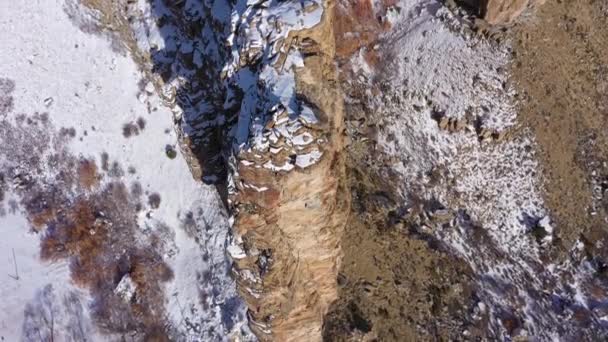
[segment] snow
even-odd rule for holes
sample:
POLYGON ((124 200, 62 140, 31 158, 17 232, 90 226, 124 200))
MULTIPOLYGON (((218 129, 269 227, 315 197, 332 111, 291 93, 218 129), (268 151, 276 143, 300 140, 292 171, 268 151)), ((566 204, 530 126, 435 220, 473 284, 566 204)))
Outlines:
POLYGON ((237 244, 232 243, 228 246, 227 251, 233 259, 241 259, 246 257, 247 256, 241 247, 237 244))
MULTIPOLYGON (((230 36, 233 60, 225 69, 228 77, 233 77, 238 85, 245 94, 239 116, 238 127, 236 131, 236 144, 240 147, 249 142, 257 151, 266 151, 269 147, 268 140, 264 128, 267 120, 274 120, 274 134, 285 138, 288 145, 302 145, 300 137, 294 138, 293 134, 301 127, 299 119, 307 123, 319 122, 311 109, 299 103, 296 96, 294 68, 303 67, 303 61, 300 52, 288 45, 289 32, 313 27, 320 22, 323 11, 320 1, 286 2, 271 1, 259 7, 248 7, 239 17, 238 12, 233 12, 232 23, 239 23, 232 26, 239 29, 230 36), (238 69, 242 56, 248 54, 252 48, 270 52, 262 53, 261 58, 263 66, 256 76, 247 69, 238 69), (252 78, 259 79, 264 85, 264 93, 260 94, 260 90, 251 83, 252 78), (276 117, 283 112, 278 110, 278 105, 287 112, 288 117, 276 117), (278 64, 281 55, 285 55, 283 65, 278 64), (272 114, 272 118, 267 118, 268 114, 272 114), (242 78, 243 73, 248 77, 242 78)), ((290 167, 278 167, 272 163, 263 166, 272 170, 290 171, 290 167)), ((318 161, 305 157, 309 163, 318 161)))
POLYGON ((305 154, 298 155, 296 158, 296 165, 301 168, 306 168, 312 165, 313 165, 320 160, 323 154, 323 153, 317 150, 314 150, 310 152, 305 154))
MULTIPOLYGON (((509 75, 501 71, 508 62, 508 49, 500 49, 478 39, 469 39, 451 26, 456 20, 445 8, 432 1, 409 1, 401 1, 402 16, 384 42, 393 58, 393 63, 378 71, 379 75, 394 91, 377 99, 376 105, 388 118, 379 142, 386 153, 399 157, 400 161, 393 166, 405 179, 404 190, 408 189, 408 182, 419 182, 430 191, 426 195, 447 203, 451 195, 438 188, 429 187, 427 175, 435 168, 446 167, 448 179, 454 180, 453 191, 460 194, 460 201, 456 204, 464 207, 474 220, 484 224, 505 247, 521 248, 521 238, 525 230, 521 217, 522 213, 543 217, 544 211, 541 195, 540 181, 534 171, 539 168, 533 152, 534 141, 528 135, 498 144, 480 144, 476 133, 469 129, 459 132, 450 132, 440 129, 432 114, 439 112, 447 117, 466 120, 470 117, 480 120, 481 126, 502 131, 511 128, 516 122, 514 90, 502 88, 509 75), (400 101, 391 100, 397 93, 400 101), (411 8, 411 13, 402 10, 411 8), (482 202, 476 198, 486 198, 482 202)), ((356 70, 370 79, 369 66, 358 66, 365 61, 358 54, 354 59, 356 70)))
POLYGON ((263 166, 268 169, 270 169, 272 171, 291 171, 294 167, 294 165, 289 162, 285 162, 283 165, 279 166, 275 165, 272 161, 269 161, 265 163, 264 162, 263 166))
MULTIPOLYGON (((4 32, 0 39, 0 76, 14 80, 16 84, 13 94, 15 108, 8 118, 13 121, 15 114, 48 111, 50 122, 57 128, 73 128, 77 135, 67 146, 73 155, 95 160, 97 165, 102 165, 102 153, 107 153, 111 161, 115 161, 126 171, 118 178, 125 184, 140 183, 144 193, 161 195, 157 209, 147 202, 138 217, 138 228, 143 232, 169 226, 173 240, 167 242, 170 251, 164 255, 164 260, 173 270, 174 278, 166 284, 167 311, 171 322, 183 341, 207 340, 205 333, 212 326, 218 336, 225 340, 234 331, 247 330, 244 305, 237 296, 234 282, 229 278, 230 261, 224 256, 229 228, 228 219, 216 190, 193 179, 184 157, 180 154, 174 159, 167 158, 164 148, 178 144, 172 121, 173 115, 153 93, 153 87, 129 56, 117 53, 103 35, 89 34, 80 30, 63 10, 63 1, 52 0, 43 2, 3 2, 0 6, 0 30, 4 32), (196 232, 188 234, 183 230, 184 214, 194 212, 196 232), (144 122, 131 137, 122 136, 126 124, 137 126, 139 122, 144 122), (200 277, 204 273, 211 273, 212 284, 202 285, 200 277), (206 304, 198 300, 201 290, 209 296, 206 304)), ((1 335, 8 341, 19 340, 25 305, 46 283, 58 288, 69 289, 69 270, 66 263, 44 264, 39 259, 39 237, 29 233, 29 224, 23 214, 17 213, 0 218, 1 239, 0 250, 4 252, 14 249, 19 268, 20 281, 6 276, 13 273, 12 255, 6 255, 7 261, 0 264, 0 290, 3 300, 0 304, 1 335)), ((149 43, 158 46, 172 44, 163 41, 153 27, 142 27, 149 43)), ((130 289, 126 276, 116 290, 130 289)))
POLYGON ((125 274, 115 289, 115 293, 121 297, 125 302, 130 302, 135 294, 136 290, 136 285, 128 274, 125 274))

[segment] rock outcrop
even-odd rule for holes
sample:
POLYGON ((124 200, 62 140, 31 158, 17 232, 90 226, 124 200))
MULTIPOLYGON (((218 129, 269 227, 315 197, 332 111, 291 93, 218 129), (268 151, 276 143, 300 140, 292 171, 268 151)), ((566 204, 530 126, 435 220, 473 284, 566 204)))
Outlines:
MULTIPOLYGON (((349 197, 340 186, 344 171, 343 159, 339 154, 342 148, 343 109, 333 58, 335 49, 331 19, 334 6, 328 5, 324 10, 322 22, 314 28, 290 33, 288 38, 304 57, 304 66, 295 71, 297 97, 313 109, 318 122, 310 124, 301 119, 302 126, 296 136, 308 137, 301 146, 281 137, 271 142, 267 152, 243 151, 237 155, 235 179, 236 190, 231 198, 235 208, 236 219, 234 227, 237 243, 232 249, 236 261, 235 272, 242 295, 249 304, 251 327, 261 340, 292 341, 320 341, 323 317, 331 304, 337 297, 337 274, 341 257, 340 242, 346 219, 349 197), (281 165, 286 149, 294 161, 272 169, 264 165, 281 165), (304 157, 313 153, 319 160, 304 157)), ((280 111, 264 127, 270 136, 273 128, 288 120, 288 114, 280 111)))

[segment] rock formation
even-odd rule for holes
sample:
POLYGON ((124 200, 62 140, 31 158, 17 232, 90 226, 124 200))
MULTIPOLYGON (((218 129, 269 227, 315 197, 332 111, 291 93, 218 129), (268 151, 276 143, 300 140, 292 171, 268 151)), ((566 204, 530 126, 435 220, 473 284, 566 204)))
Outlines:
MULTIPOLYGON (((336 280, 341 256, 340 241, 345 222, 349 197, 340 186, 344 171, 343 161, 339 153, 342 148, 343 111, 340 92, 336 85, 337 76, 333 62, 334 41, 331 20, 334 7, 330 4, 324 10, 323 21, 312 29, 295 32, 287 38, 304 54, 304 67, 295 72, 297 95, 315 109, 320 123, 303 126, 297 135, 309 137, 311 143, 301 148, 296 145, 296 149, 320 150, 322 157, 315 165, 300 164, 295 151, 288 153, 295 158, 293 171, 278 171, 262 167, 269 162, 278 163, 283 150, 294 148, 294 144, 281 139, 271 143, 269 151, 262 154, 242 152, 238 155, 237 174, 235 178, 237 190, 232 197, 236 212, 235 233, 242 242, 241 247, 244 253, 235 256, 236 261, 235 272, 242 295, 249 302, 251 327, 261 340, 286 341, 290 340, 311 341, 321 340, 322 319, 328 307, 337 297, 336 280)), ((278 125, 289 116, 285 113, 280 113, 267 125, 267 129, 278 125)))

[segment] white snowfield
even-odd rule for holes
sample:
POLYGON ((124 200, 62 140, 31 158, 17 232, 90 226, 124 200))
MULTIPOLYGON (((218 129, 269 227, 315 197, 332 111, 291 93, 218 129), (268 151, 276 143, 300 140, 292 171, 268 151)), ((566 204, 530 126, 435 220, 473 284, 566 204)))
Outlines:
MULTIPOLYGON (((121 182, 130 188, 138 184, 142 198, 141 210, 124 214, 134 216, 133 236, 138 237, 132 244, 146 250, 148 238, 163 228, 163 249, 158 251, 173 273, 172 279, 163 282, 166 323, 179 341, 202 341, 236 339, 251 339, 246 324, 245 307, 236 294, 235 285, 229 276, 230 263, 224 254, 229 230, 229 221, 216 189, 193 179, 183 157, 178 153, 175 159, 169 158, 165 149, 177 146, 171 112, 162 105, 130 57, 113 49, 110 42, 101 35, 85 33, 65 14, 63 0, 39 1, 0 1, 0 79, 11 80, 15 88, 0 95, 12 97, 13 109, 6 113, 0 112, 0 121, 7 127, 19 127, 19 114, 48 113, 51 141, 58 141, 57 132, 74 133, 67 143, 67 153, 77 159, 94 160, 98 170, 102 168, 104 153, 117 172, 113 178, 103 175, 98 186, 102 188, 110 182, 121 182), (145 199, 152 194, 158 195, 160 203, 145 199)), ((43 262, 40 258, 40 244, 45 231, 34 233, 20 199, 19 182, 10 179, 0 209, 0 340, 5 341, 28 340, 32 329, 40 330, 26 314, 27 310, 48 304, 48 315, 56 317, 54 341, 102 341, 119 339, 119 335, 100 330, 91 319, 89 310, 95 303, 85 288, 77 287, 70 279, 70 258, 55 262, 43 262), (78 318, 80 331, 75 333, 72 320, 78 318)), ((58 146, 35 146, 36 141, 9 141, 7 136, 0 136, 0 173, 19 169, 22 155, 11 153, 11 149, 49 150, 41 157, 48 157, 58 146)), ((31 175, 31 181, 52 185, 62 170, 40 164, 41 172, 31 175)), ((134 293, 123 294, 124 290, 138 291, 132 282, 124 280, 116 290, 129 301, 134 293)), ((62 189, 72 196, 90 196, 71 189, 62 189)), ((10 128, 0 133, 20 130, 10 128)), ((34 331, 44 336, 50 332, 34 331)))

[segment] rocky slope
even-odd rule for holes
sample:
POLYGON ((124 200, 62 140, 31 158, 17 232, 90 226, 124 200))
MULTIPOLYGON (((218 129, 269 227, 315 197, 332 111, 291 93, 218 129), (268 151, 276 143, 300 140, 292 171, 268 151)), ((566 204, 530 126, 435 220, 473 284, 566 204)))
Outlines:
POLYGON ((294 70, 296 97, 313 110, 317 122, 300 121, 302 127, 296 130, 294 139, 279 136, 273 141, 272 136, 283 129, 279 127, 290 115, 282 109, 273 114, 273 118, 266 122, 266 134, 271 137, 268 151, 242 151, 236 157, 237 165, 235 175, 236 191, 231 199, 235 206, 235 233, 245 254, 237 256, 236 268, 242 295, 249 302, 252 326, 262 340, 320 340, 322 319, 328 307, 337 297, 337 271, 341 257, 340 243, 348 207, 348 196, 341 186, 345 167, 341 156, 343 113, 333 60, 334 45, 331 22, 333 9, 331 4, 323 9, 323 19, 315 28, 290 33, 291 49, 304 55, 302 67, 294 70), (280 169, 265 168, 269 163, 283 165, 280 169))

